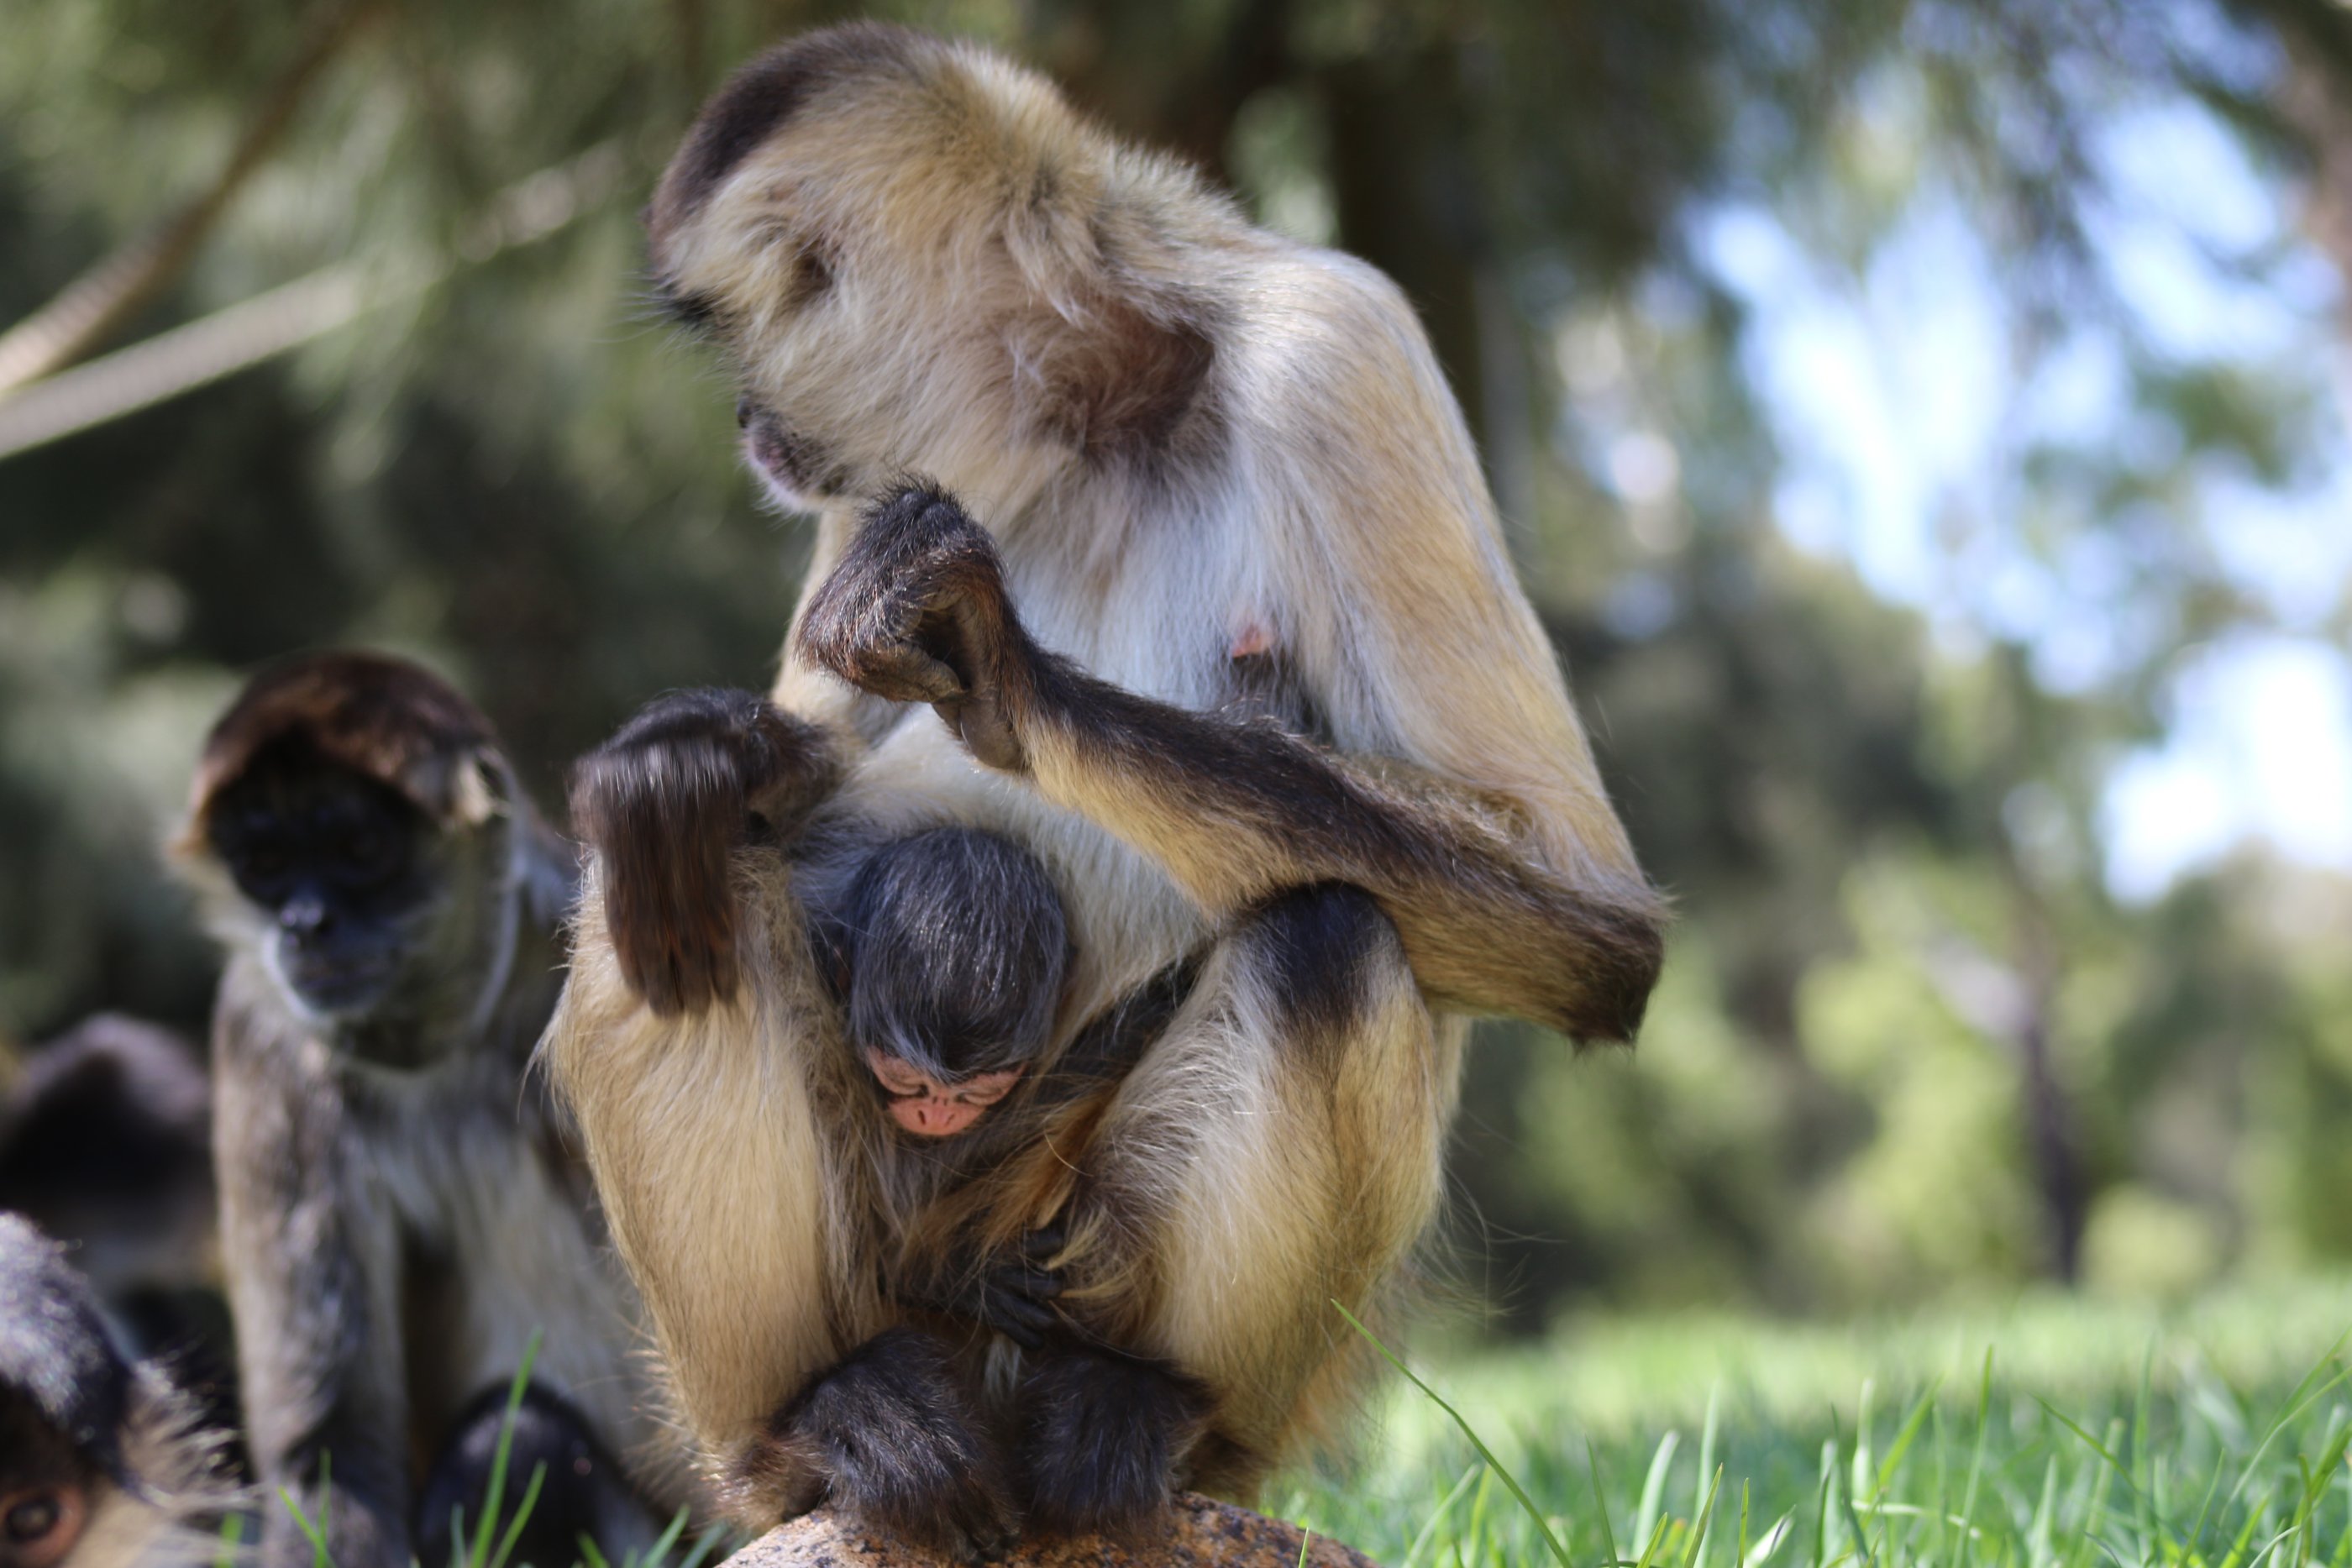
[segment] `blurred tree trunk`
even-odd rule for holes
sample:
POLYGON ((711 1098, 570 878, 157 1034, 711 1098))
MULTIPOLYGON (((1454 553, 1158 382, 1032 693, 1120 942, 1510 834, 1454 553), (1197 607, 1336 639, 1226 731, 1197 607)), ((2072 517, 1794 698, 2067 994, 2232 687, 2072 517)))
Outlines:
POLYGON ((2051 1054, 2050 1020, 2058 974, 2055 936, 2038 896, 2019 873, 2012 855, 2010 867, 2015 891, 2012 920, 2019 936, 2017 963, 2021 1004, 2014 1029, 2033 1161, 2043 1204, 2053 1275, 2069 1286, 2078 1283, 2087 1203, 2074 1111, 2054 1071, 2051 1054))
POLYGON ((1319 83, 1328 116, 1339 246, 1373 263, 1401 286, 1420 314, 1486 460, 1489 479, 1507 517, 1527 520, 1532 502, 1529 464, 1533 436, 1524 335, 1489 235, 1479 174, 1472 153, 1459 59, 1454 49, 1433 47, 1402 58, 1355 61, 1323 73, 1319 83))

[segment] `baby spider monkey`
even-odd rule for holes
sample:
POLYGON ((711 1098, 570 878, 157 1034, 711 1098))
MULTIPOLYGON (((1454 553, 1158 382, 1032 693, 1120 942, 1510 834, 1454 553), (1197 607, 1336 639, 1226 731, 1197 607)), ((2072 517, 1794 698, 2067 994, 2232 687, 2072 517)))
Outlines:
POLYGON ((852 883, 837 943, 836 983, 843 991, 846 1037, 876 1085, 891 1124, 921 1140, 951 1138, 973 1129, 1015 1090, 1044 1051, 1059 1006, 1071 946, 1060 895, 1038 859, 1002 837, 961 828, 937 828, 887 843, 873 852, 852 883))
POLYGON ((905 1306, 982 1325, 1033 1352, 1072 1329, 1050 1305, 1064 1285, 1051 1264, 1066 1236, 1058 1218, 1008 1246, 980 1234, 980 1218, 998 1207, 999 1177, 1021 1183, 1016 1151, 1052 1141, 1099 1110, 1190 988, 1191 967, 1180 965, 1091 1024, 1047 1061, 1066 974, 1076 956, 1061 896, 1042 862, 1008 839, 982 831, 944 826, 888 841, 875 850, 849 881, 834 917, 814 923, 821 957, 843 1011, 845 1050, 868 1089, 864 1145, 875 1207, 897 1254, 882 1260, 887 1292, 905 1306))

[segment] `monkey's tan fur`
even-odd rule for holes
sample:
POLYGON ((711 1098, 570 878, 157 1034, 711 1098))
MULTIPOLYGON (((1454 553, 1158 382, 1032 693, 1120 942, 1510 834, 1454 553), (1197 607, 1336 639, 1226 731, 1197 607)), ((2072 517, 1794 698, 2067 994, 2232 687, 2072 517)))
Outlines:
MULTIPOLYGON (((1629 1030, 1655 971, 1658 908, 1610 807, 1552 653, 1514 576, 1465 426, 1409 305, 1372 267, 1254 229, 1186 170, 1087 125, 1047 82, 982 50, 875 27, 804 39, 773 90, 790 97, 718 179, 720 101, 673 167, 651 212, 655 265, 665 288, 710 321, 758 405, 776 411, 808 460, 783 497, 817 512, 817 547, 773 698, 836 735, 850 772, 816 822, 975 823, 1035 848, 1066 892, 1076 954, 1063 1035, 1182 955, 1207 947, 1202 977, 1169 1030, 1114 1095, 995 1176, 978 1221, 1006 1234, 1074 1200, 1070 1306, 1128 1347, 1168 1359, 1211 1386, 1219 1406, 1190 1479, 1237 1490, 1326 1422, 1352 1339, 1328 1301, 1374 1308, 1433 1218, 1468 1015, 1517 1013, 1590 1035, 1629 1030), (933 716, 858 694, 811 662, 796 633, 856 528, 856 504, 917 470, 958 497, 994 538, 1009 602, 1035 643, 1116 688, 1197 714, 1227 708, 1244 663, 1269 649, 1320 726, 1311 743, 1236 725, 1244 741, 1315 786, 1302 794, 1124 736, 1027 687, 1007 697, 1026 775, 983 768, 933 716), (1394 925, 1339 1040, 1300 1040, 1234 930, 1267 894, 1320 882, 1363 888, 1394 925)), ((578 1117, 617 1240, 650 1308, 681 1406, 719 1475, 743 1475, 764 1423, 814 1374, 889 1321, 820 1098, 837 1026, 803 957, 789 856, 757 849, 737 858, 745 983, 727 1004, 657 1019, 621 978, 592 870, 570 982, 545 1048, 578 1117)), ((741 1497, 747 1521, 807 1503, 788 1488, 741 1497)))

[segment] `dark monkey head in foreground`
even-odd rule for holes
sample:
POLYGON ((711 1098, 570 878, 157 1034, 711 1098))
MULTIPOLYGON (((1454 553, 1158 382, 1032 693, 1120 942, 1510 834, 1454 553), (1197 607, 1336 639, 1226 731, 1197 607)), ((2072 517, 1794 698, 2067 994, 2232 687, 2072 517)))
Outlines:
POLYGON ((771 697, 665 698, 583 763, 572 800, 592 854, 567 990, 546 1044, 652 1320, 683 1417, 747 1525, 827 1499, 940 1549, 980 1554, 1011 1533, 1134 1526, 1181 1485, 1248 1494, 1276 1463, 1344 1427, 1354 1341, 1331 1308, 1393 1313, 1434 1215, 1469 1017, 1521 1016, 1581 1040, 1630 1040, 1658 973, 1662 915, 1608 800, 1551 649, 1515 577, 1465 426, 1408 303, 1371 267, 1255 229, 1191 172, 1087 125, 1048 82, 983 49, 863 25, 811 35, 753 62, 709 102, 661 181, 647 219, 656 285, 732 366, 744 455, 782 504, 815 514, 813 563, 771 697), (859 1070, 857 997, 844 1004, 809 934, 855 904, 859 857, 943 824, 998 838, 1050 868, 1070 944, 1053 1015, 1024 1082, 953 1139, 871 1141, 872 1072, 912 1063, 919 1045, 859 1070), (1063 1114, 1024 1119, 1025 1096, 1124 1017, 1150 1022, 1063 1114), (919 1280, 927 1259, 1005 1287, 1014 1302, 919 1280), (950 1187, 904 1178, 924 1158, 960 1173, 950 1187))
POLYGON ((110 1336, 89 1285, 65 1260, 62 1249, 17 1216, 0 1214, 0 1568, 189 1568, 215 1558, 221 1544, 212 1530, 240 1498, 221 1459, 225 1437, 201 1429, 194 1406, 176 1390, 159 1365, 131 1363, 110 1336))

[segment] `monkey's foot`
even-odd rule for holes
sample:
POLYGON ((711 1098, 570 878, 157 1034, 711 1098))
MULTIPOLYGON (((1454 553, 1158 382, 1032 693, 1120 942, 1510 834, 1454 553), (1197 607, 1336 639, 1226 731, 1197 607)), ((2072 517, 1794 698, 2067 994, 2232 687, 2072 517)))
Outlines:
POLYGON ((904 1326, 878 1333, 837 1364, 773 1422, 764 1461, 782 1472, 821 1477, 823 1494, 883 1535, 958 1563, 986 1560, 1013 1539, 1017 1517, 989 1430, 975 1416, 951 1356, 931 1337, 904 1326))
MULTIPOLYGON (((1090 1535, 1022 1542, 994 1560, 998 1568, 1297 1568, 1302 1561, 1315 1568, 1376 1568, 1370 1559, 1326 1536, 1307 1537, 1297 1526, 1188 1492, 1179 1495, 1144 1528, 1114 1540, 1090 1535)), ((729 1559, 730 1568, 944 1568, 951 1560, 916 1552, 900 1542, 877 1535, 850 1515, 826 1508, 785 1523, 729 1559)))
POLYGON ((1027 1492, 1026 1520, 1031 1531, 1045 1535, 1120 1534, 1143 1526, 1166 1506, 1178 1467, 1196 1441, 1213 1403, 1205 1388, 1165 1364, 1109 1351, 1070 1351, 1041 1359, 1024 1380, 1019 1401, 1027 1421, 1020 1455, 1027 1492))

